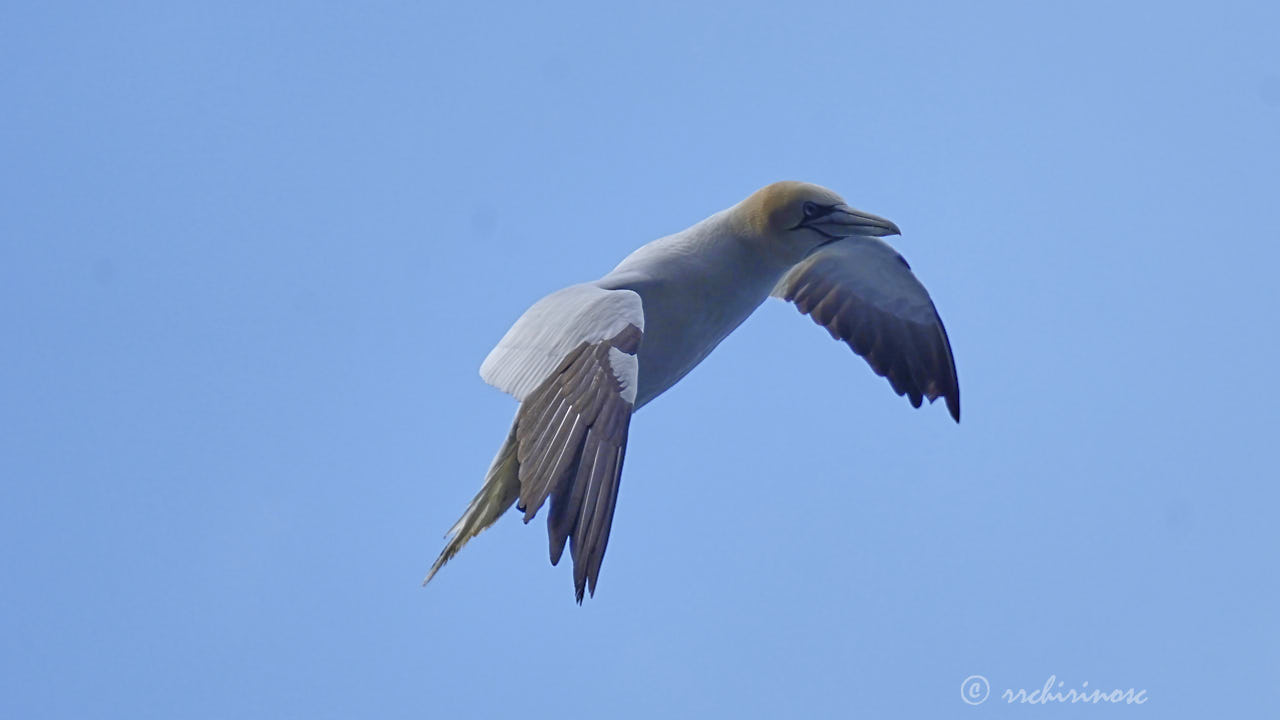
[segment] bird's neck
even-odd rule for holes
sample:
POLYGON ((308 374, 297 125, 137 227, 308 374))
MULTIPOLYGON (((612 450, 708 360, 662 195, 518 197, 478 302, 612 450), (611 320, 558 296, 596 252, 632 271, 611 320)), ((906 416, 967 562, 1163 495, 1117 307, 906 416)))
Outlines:
POLYGON ((717 286, 736 286, 749 295, 762 290, 762 299, 798 259, 754 236, 750 228, 743 226, 740 216, 731 209, 717 213, 682 231, 648 243, 628 256, 608 276, 643 276, 708 284, 708 291, 717 286))

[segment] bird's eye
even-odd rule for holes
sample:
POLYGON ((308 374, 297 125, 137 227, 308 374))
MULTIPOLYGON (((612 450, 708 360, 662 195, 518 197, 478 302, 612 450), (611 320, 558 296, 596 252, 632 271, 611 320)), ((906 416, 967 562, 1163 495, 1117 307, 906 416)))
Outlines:
POLYGON ((814 202, 805 202, 803 206, 803 213, 806 218, 813 218, 820 215, 820 209, 814 202))

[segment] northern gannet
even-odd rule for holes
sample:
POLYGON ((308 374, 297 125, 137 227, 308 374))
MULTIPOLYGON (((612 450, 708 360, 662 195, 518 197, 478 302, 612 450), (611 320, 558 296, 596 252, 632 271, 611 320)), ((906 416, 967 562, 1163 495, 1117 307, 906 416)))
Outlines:
POLYGON ((942 396, 952 417, 959 423, 959 387, 948 337, 929 295, 903 258, 879 237, 901 233, 892 221, 850 207, 834 192, 812 184, 786 181, 772 184, 687 229, 643 245, 601 279, 564 288, 538 301, 521 316, 482 363, 480 377, 520 401, 514 423, 485 476, 484 485, 448 534, 448 542, 424 580, 424 586, 461 547, 516 503, 527 524, 550 497, 547 521, 551 564, 557 564, 568 541, 578 604, 588 590, 593 596, 611 528, 632 414, 679 381, 771 295, 789 301, 862 357, 915 407, 942 396))

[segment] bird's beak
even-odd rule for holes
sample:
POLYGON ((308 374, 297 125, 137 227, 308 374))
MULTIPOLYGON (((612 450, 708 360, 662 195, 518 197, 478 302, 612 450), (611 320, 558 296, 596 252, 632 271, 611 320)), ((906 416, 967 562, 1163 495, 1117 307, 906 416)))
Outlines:
POLYGON ((844 205, 838 205, 828 214, 812 221, 810 225, 821 232, 833 237, 864 236, 880 236, 900 235, 900 230, 896 224, 889 220, 879 216, 854 209, 844 205))

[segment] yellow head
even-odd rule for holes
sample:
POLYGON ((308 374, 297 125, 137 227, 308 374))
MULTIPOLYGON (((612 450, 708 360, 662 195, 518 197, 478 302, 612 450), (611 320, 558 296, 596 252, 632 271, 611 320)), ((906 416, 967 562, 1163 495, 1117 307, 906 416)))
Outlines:
POLYGON ((784 181, 771 184, 755 192, 736 208, 745 226, 744 231, 763 241, 772 249, 784 249, 791 254, 797 253, 802 257, 816 247, 841 238, 855 235, 882 236, 899 234, 899 228, 887 219, 849 207, 839 195, 823 187, 803 182, 784 181))

